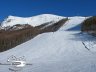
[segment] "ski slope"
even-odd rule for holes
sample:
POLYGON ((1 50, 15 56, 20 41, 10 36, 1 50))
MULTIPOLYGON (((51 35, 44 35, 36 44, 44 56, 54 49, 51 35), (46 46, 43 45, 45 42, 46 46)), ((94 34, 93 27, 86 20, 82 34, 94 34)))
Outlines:
POLYGON ((87 17, 75 16, 73 17, 68 17, 69 20, 64 24, 64 27, 61 27, 60 31, 61 30, 72 30, 70 29, 77 31, 75 30, 79 30, 80 32, 80 25, 86 18, 87 17), (72 28, 73 28, 74 29, 72 29, 72 28))
MULTIPOLYGON (((85 44, 85 45, 89 45, 89 40, 87 39, 93 40, 93 37, 90 36, 86 34, 82 34, 79 29, 80 29, 80 23, 82 23, 85 19, 85 17, 70 17, 68 21, 56 32, 44 33, 39 35, 33 39, 30 40, 14 48, 4 52, 0 53, 0 62, 6 62, 7 58, 12 55, 14 55, 18 57, 23 56, 25 56, 28 63, 32 63, 34 65, 30 66, 26 66, 22 71, 19 72, 96 72, 96 56, 95 49, 94 47, 94 51, 90 50, 85 48, 84 44, 82 42, 86 43, 85 44)), ((9 66, 0 66, 0 72, 11 72, 8 70, 9 66)))

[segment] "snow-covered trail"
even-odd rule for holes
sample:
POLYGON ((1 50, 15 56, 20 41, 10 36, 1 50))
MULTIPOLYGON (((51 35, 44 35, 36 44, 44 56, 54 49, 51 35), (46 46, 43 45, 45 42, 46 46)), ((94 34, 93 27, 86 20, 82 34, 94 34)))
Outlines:
MULTIPOLYGON (((26 66, 21 72, 95 72, 96 70, 96 53, 93 53, 86 49, 84 45, 83 46, 82 41, 86 40, 87 36, 79 33, 81 32, 79 31, 66 31, 71 28, 71 24, 72 25, 72 27, 78 26, 73 22, 74 23, 70 22, 72 23, 70 24, 67 24, 61 28, 61 29, 56 32, 47 33, 41 34, 27 42, 24 43, 14 48, 4 52, 0 53, 0 62, 7 62, 4 60, 7 60, 7 57, 11 55, 16 55, 17 57, 24 56, 25 56, 28 63, 32 63, 34 65, 30 66, 26 66)), ((8 70, 8 66, 5 67, 1 66, 0 67, 0 72, 11 72, 9 71, 8 70)), ((80 22, 76 21, 79 23, 77 23, 78 25, 81 21, 80 22)), ((82 20, 83 22, 83 19, 82 20)), ((78 27, 79 29, 79 26, 78 27)))
POLYGON ((65 23, 63 27, 60 28, 60 30, 65 30, 65 31, 67 30, 78 31, 76 30, 80 31, 80 25, 86 18, 85 17, 81 17, 80 15, 80 17, 76 16, 74 17, 68 17, 69 20, 65 23), (78 26, 79 26, 79 27, 78 28, 78 26))
MULTIPOLYGON (((86 49, 83 45, 81 41, 74 41, 70 39, 75 37, 73 35, 69 35, 74 33, 72 32, 73 33, 60 32, 63 33, 67 33, 61 36, 63 37, 60 36, 56 36, 56 34, 58 35, 58 33, 55 34, 55 37, 52 39, 57 38, 55 39, 59 39, 61 40, 56 41, 55 47, 50 46, 46 47, 47 49, 48 50, 48 49, 51 51, 48 51, 47 50, 47 54, 43 54, 44 56, 37 59, 37 62, 36 59, 34 59, 36 63, 36 66, 34 62, 33 64, 33 67, 27 68, 26 71, 30 70, 28 71, 32 72, 30 71, 37 72, 46 72, 44 71, 49 72, 95 72, 96 68, 96 54, 93 54, 86 49), (66 40, 66 35, 69 38, 67 39, 66 40), (60 38, 64 37, 65 38, 61 39, 60 38), (51 54, 50 52, 51 52, 53 53, 51 54), (59 48, 58 46, 59 44, 59 48), (64 42, 65 41, 67 42, 64 42)), ((44 50, 46 53, 46 49, 44 50)), ((54 41, 49 41, 52 42, 54 41)))

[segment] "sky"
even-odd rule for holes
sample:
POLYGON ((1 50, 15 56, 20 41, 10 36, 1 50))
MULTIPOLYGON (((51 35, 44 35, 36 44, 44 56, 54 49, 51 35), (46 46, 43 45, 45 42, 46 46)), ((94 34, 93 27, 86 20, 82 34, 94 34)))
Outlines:
POLYGON ((25 17, 29 17, 41 14, 54 14, 64 16, 78 16, 76 15, 81 16, 91 16, 96 15, 96 0, 0 0, 0 20, 2 20, 8 16, 10 15, 17 16, 25 17))

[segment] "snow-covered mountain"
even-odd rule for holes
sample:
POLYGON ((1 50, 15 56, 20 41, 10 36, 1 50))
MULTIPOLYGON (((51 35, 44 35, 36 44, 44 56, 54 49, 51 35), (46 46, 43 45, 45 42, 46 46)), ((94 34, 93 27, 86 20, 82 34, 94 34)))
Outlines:
POLYGON ((64 17, 50 14, 42 14, 40 15, 39 15, 31 17, 23 17, 11 16, 11 15, 6 18, 1 24, 2 27, 12 26, 18 24, 28 24, 34 27, 37 26, 38 26, 45 23, 53 21, 53 22, 57 22, 63 18, 66 18, 64 17))
MULTIPOLYGON (((45 33, 41 34, 34 38, 26 42, 11 49, 7 51, 0 53, 0 62, 5 62, 5 64, 8 56, 14 55, 18 57, 23 56, 25 56, 28 63, 32 63, 32 66, 25 66, 22 71, 23 72, 95 72, 96 70, 96 48, 95 41, 96 39, 89 35, 81 33, 80 28, 80 24, 86 19, 85 17, 81 17, 77 16, 78 17, 68 17, 69 20, 57 31, 55 32, 45 33)), ((7 69, 11 66, 0 66, 0 72, 11 72, 7 69)), ((35 26, 38 24, 34 25, 35 26)), ((5 24, 4 26, 6 26, 5 24)))

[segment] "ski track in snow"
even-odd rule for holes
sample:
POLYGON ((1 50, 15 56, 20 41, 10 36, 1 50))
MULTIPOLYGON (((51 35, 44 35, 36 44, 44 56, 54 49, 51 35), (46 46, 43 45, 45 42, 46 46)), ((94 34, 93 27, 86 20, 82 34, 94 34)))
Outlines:
MULTIPOLYGON (((76 30, 75 31, 71 30, 68 29, 73 28, 77 26, 80 30, 80 26, 77 25, 81 23, 86 19, 83 17, 70 17, 68 22, 64 23, 66 24, 60 28, 57 32, 53 32, 41 34, 36 37, 35 38, 28 41, 14 48, 4 52, 0 53, 0 62, 6 62, 7 58, 11 55, 20 56, 25 56, 28 63, 32 63, 34 65, 30 66, 26 66, 22 71, 19 72, 96 72, 96 57, 95 48, 94 49, 95 50, 88 51, 82 43, 83 42, 88 48, 89 42, 89 41, 93 42, 93 37, 90 36, 86 34, 81 34, 80 31, 76 30)), ((8 70, 9 66, 0 66, 0 72, 11 72, 8 70)), ((94 48, 95 46, 94 44, 94 48)))

